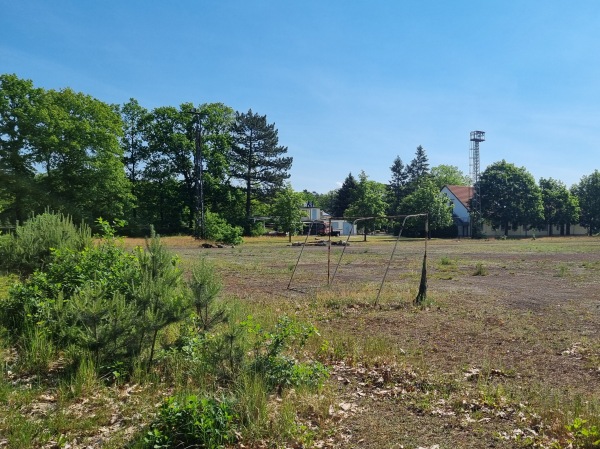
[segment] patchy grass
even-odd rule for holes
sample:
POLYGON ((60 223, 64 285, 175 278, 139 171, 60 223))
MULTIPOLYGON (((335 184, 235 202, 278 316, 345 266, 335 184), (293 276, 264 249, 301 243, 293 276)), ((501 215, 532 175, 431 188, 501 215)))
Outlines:
MULTIPOLYGON (((304 348, 332 369, 329 382, 319 393, 290 390, 278 398, 264 396, 264 386, 249 377, 236 386, 246 399, 247 426, 242 432, 258 447, 284 443, 280 436, 305 447, 384 448, 453 447, 554 448, 585 447, 582 433, 600 425, 600 276, 600 240, 596 238, 544 238, 516 240, 435 240, 428 242, 429 306, 419 309, 412 305, 419 283, 425 241, 402 239, 390 263, 393 238, 371 235, 367 242, 351 240, 349 247, 305 246, 300 259, 300 247, 290 247, 285 237, 247 238, 241 247, 204 250, 192 237, 167 237, 162 242, 180 255, 186 267, 202 256, 212 261, 224 282, 223 298, 235 304, 237 320, 249 315, 269 327, 283 314, 314 323, 322 337, 309 340, 304 348), (389 261, 389 269, 378 303, 373 305, 389 261), (472 276, 479 263, 487 276, 472 276)), ((91 382, 84 371, 65 384, 57 384, 51 375, 15 376, 15 350, 0 345, 2 376, 0 383, 0 447, 124 447, 145 431, 164 396, 195 389, 194 380, 179 367, 131 383, 108 386, 91 382)), ((125 239, 128 248, 143 244, 143 239, 125 239)), ((5 294, 9 279, 0 280, 0 295, 5 294)))

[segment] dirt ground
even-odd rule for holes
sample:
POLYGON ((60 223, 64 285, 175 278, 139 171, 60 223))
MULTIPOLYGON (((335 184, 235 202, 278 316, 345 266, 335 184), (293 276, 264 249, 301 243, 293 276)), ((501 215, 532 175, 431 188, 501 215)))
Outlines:
POLYGON ((347 409, 334 444, 338 447, 394 448, 425 448, 550 447, 546 434, 565 439, 564 424, 578 414, 597 414, 600 383, 600 239, 559 237, 523 240, 435 240, 427 242, 428 307, 415 309, 411 304, 418 287, 426 242, 402 240, 390 261, 394 239, 378 238, 365 243, 357 241, 345 248, 321 246, 292 247, 282 240, 250 242, 239 248, 205 249, 173 246, 185 261, 202 255, 214 261, 224 279, 226 294, 245 300, 281 304, 312 319, 326 338, 341 341, 348 338, 365 348, 377 341, 379 352, 388 353, 378 365, 366 350, 365 358, 336 365, 332 381, 347 409), (389 262, 389 268, 380 298, 375 306, 378 289, 389 262), (379 385, 364 373, 376 370, 370 376, 384 381, 379 385), (335 280, 327 285, 334 272, 335 280), (389 374, 380 376, 382 368, 389 374))

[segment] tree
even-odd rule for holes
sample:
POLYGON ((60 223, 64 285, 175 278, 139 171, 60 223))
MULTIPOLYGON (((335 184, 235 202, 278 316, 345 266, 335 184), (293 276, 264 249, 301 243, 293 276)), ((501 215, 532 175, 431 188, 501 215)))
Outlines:
POLYGON ((355 201, 357 195, 358 183, 351 173, 345 178, 345 179, 341 187, 337 191, 333 200, 333 206, 331 210, 332 217, 341 217, 345 215, 345 212, 349 205, 355 201))
MULTIPOLYGON (((356 190, 356 198, 345 211, 345 216, 357 218, 360 217, 384 217, 388 206, 384 199, 385 195, 385 185, 374 181, 369 180, 364 171, 361 171, 356 190)), ((374 230, 376 225, 381 224, 376 220, 362 221, 363 229, 364 241, 367 241, 367 233, 374 230)))
MULTIPOLYGON (((175 183, 177 187, 177 208, 185 212, 184 220, 189 230, 194 228, 194 193, 195 183, 193 157, 195 148, 193 115, 188 112, 194 107, 188 103, 178 109, 172 106, 155 108, 151 113, 151 119, 147 127, 147 138, 149 149, 149 158, 146 168, 151 170, 154 182, 150 185, 158 189, 161 184, 175 183)), ((162 192, 157 192, 153 196, 160 196, 162 192)), ((145 177, 150 173, 146 172, 145 177)))
POLYGON ((544 214, 544 222, 548 230, 548 234, 553 235, 553 226, 560 225, 560 235, 569 234, 568 230, 571 223, 575 223, 579 221, 579 205, 577 197, 570 192, 562 182, 551 178, 547 179, 541 178, 539 182, 542 198, 544 214))
POLYGON ((407 167, 399 156, 396 156, 390 169, 392 173, 391 179, 388 185, 389 188, 390 198, 388 202, 390 205, 390 214, 395 215, 402 199, 405 195, 408 182, 408 178, 407 167))
POLYGON ((581 210, 580 221, 581 225, 588 228, 589 236, 600 231, 600 172, 596 169, 592 174, 582 177, 579 183, 573 189, 578 199, 581 210))
POLYGON ((0 199, 5 206, 0 212, 2 216, 12 221, 23 222, 33 211, 36 206, 36 192, 34 150, 31 141, 37 130, 36 119, 43 93, 42 89, 34 88, 32 81, 19 79, 16 75, 0 75, 0 199))
POLYGON ((463 173, 458 167, 451 165, 446 165, 442 164, 432 168, 430 173, 434 183, 440 190, 446 185, 470 186, 471 182, 470 178, 463 173))
POLYGON ((413 185, 413 190, 418 182, 429 174, 429 167, 428 158, 426 154, 425 150, 420 144, 416 150, 414 159, 410 163, 406 168, 406 170, 408 177, 408 183, 413 185))
MULTIPOLYGON (((493 227, 503 229, 507 236, 509 228, 516 229, 519 225, 530 226, 538 226, 543 220, 543 206, 541 193, 532 175, 523 167, 519 168, 503 160, 487 167, 480 177, 479 184, 481 195, 481 204, 482 218, 490 222, 493 227)), ((476 210, 478 205, 472 204, 472 209, 476 210)))
MULTIPOLYGON (((436 184, 430 179, 424 179, 419 185, 416 190, 404 198, 400 207, 401 212, 406 215, 413 214, 428 213, 429 229, 431 231, 444 228, 452 225, 452 207, 445 196, 441 194, 436 184)), ((408 221, 406 227, 416 233, 424 227, 424 219, 408 221)))
MULTIPOLYGON (((150 118, 148 111, 140 105, 135 99, 131 98, 128 102, 123 105, 120 110, 122 122, 123 132, 121 140, 121 146, 123 153, 123 162, 126 174, 131 186, 132 193, 136 201, 140 199, 140 193, 138 188, 138 184, 142 177, 143 171, 143 167, 148 158, 149 154, 146 138, 146 128, 149 122, 150 118)), ((137 220, 137 207, 134 206, 132 219, 137 220)))
POLYGON ((39 113, 40 120, 39 129, 32 142, 34 149, 36 162, 43 172, 38 178, 45 194, 45 204, 55 209, 69 214, 77 219, 92 223, 99 217, 109 219, 122 218, 131 200, 130 185, 125 175, 122 159, 124 155, 118 141, 122 131, 122 122, 116 108, 84 94, 75 92, 69 88, 58 91, 52 90, 45 92, 39 113))
POLYGON ((230 171, 232 178, 242 181, 246 195, 246 214, 245 231, 248 236, 251 229, 252 207, 252 199, 264 197, 281 186, 284 181, 288 178, 293 159, 284 156, 287 152, 287 147, 278 145, 278 132, 273 124, 267 124, 266 115, 261 116, 250 111, 246 113, 236 112, 236 117, 232 129, 233 144, 230 153, 230 171))
POLYGON ((290 243, 293 234, 302 229, 302 224, 301 219, 303 215, 301 209, 304 203, 304 199, 301 193, 294 192, 291 185, 287 183, 282 190, 278 191, 275 197, 274 203, 272 207, 272 214, 279 229, 288 233, 290 243))
POLYGON ((120 110, 122 122, 123 130, 121 141, 121 146, 123 150, 123 160, 127 177, 133 185, 141 178, 143 163, 148 159, 148 148, 146 138, 146 128, 150 119, 148 111, 140 105, 135 99, 131 98, 128 102, 123 105, 120 110))

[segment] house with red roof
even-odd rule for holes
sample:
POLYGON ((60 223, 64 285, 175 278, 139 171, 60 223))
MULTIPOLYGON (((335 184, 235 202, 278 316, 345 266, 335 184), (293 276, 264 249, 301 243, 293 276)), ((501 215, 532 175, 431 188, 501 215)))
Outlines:
POLYGON ((458 231, 458 237, 467 237, 471 236, 470 208, 469 203, 473 195, 473 187, 469 186, 447 185, 442 188, 441 193, 446 195, 453 205, 453 219, 458 231))
MULTIPOLYGON (((453 205, 453 218, 458 230, 458 237, 471 237, 470 201, 474 194, 474 190, 472 186, 446 185, 441 189, 441 193, 447 196, 453 205)), ((527 226, 520 226, 516 229, 509 229, 508 236, 513 237, 526 237, 556 235, 587 235, 587 229, 578 224, 574 223, 562 229, 560 225, 555 225, 551 230, 549 225, 547 229, 532 229, 527 226)), ((492 237, 498 237, 504 235, 504 230, 492 228, 488 223, 483 223, 483 234, 492 237)))

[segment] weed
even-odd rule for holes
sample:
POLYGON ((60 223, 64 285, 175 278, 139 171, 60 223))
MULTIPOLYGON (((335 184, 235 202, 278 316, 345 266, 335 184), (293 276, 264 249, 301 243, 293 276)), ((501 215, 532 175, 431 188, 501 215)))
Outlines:
POLYGON ((556 276, 560 277, 564 277, 568 275, 569 269, 567 265, 563 263, 561 263, 558 267, 558 271, 556 276))
POLYGON ((577 417, 571 423, 566 426, 568 431, 571 432, 573 440, 572 443, 574 448, 588 449, 589 448, 596 448, 600 447, 600 431, 597 426, 588 424, 588 421, 577 417))
POLYGON ((449 266, 454 265, 454 261, 448 257, 447 256, 443 256, 440 260, 440 265, 445 266, 449 266))
POLYGON ((160 407, 157 418, 150 427, 145 439, 146 447, 154 449, 180 447, 202 447, 208 449, 223 448, 226 444, 235 442, 234 414, 232 404, 224 398, 200 397, 193 394, 183 398, 169 397, 160 407))
POLYGON ((42 326, 32 325, 26 329, 26 334, 19 361, 19 369, 25 372, 37 374, 41 374, 46 372, 51 362, 54 358, 56 353, 54 345, 47 332, 42 326))
POLYGON ((488 274, 488 270, 486 266, 483 263, 479 262, 481 263, 477 263, 476 266, 475 270, 473 274, 475 276, 485 276, 488 274))

